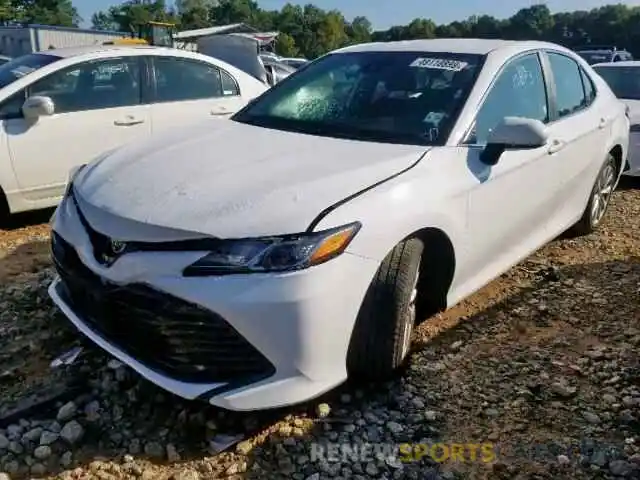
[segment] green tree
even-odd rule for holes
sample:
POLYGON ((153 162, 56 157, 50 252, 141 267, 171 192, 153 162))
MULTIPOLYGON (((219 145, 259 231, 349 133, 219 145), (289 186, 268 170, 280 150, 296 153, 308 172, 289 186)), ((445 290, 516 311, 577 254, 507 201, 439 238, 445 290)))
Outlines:
MULTIPOLYGON (((277 45, 278 52, 294 53, 313 58, 344 45, 372 41, 392 41, 419 38, 452 37, 530 39, 548 40, 571 47, 587 43, 610 44, 629 49, 635 56, 640 56, 640 7, 614 4, 586 11, 567 12, 552 14, 544 4, 538 4, 522 9, 504 21, 484 14, 438 26, 429 18, 417 18, 405 25, 397 25, 384 30, 374 31, 366 17, 357 17, 348 22, 338 10, 326 11, 313 4, 301 5, 286 4, 279 10, 265 10, 254 0, 177 0, 175 12, 168 8, 164 0, 127 0, 103 12, 96 13, 92 18, 95 28, 125 30, 150 20, 165 21, 178 21, 183 29, 200 28, 212 25, 246 23, 260 30, 275 30, 282 33, 277 45)), ((79 20, 70 0, 0 0, 0 21, 34 21, 75 26, 79 20)))
POLYGON ((277 38, 275 48, 276 46, 276 53, 281 56, 286 57, 297 57, 301 54, 295 43, 294 38, 290 35, 286 33, 281 33, 277 38))
POLYGON ((97 12, 92 18, 95 28, 110 29, 127 32, 137 32, 139 27, 145 25, 148 21, 169 22, 176 22, 178 19, 176 13, 168 9, 164 0, 156 0, 152 1, 142 0, 130 0, 118 5, 112 6, 105 12, 97 12))
POLYGON ((12 5, 8 10, 15 17, 11 20, 18 22, 73 27, 77 27, 82 20, 79 15, 71 0, 16 0, 4 5, 12 5))
POLYGON ((362 16, 359 16, 354 18, 352 22, 348 26, 347 24, 346 32, 352 44, 353 43, 363 43, 371 41, 372 29, 371 23, 367 18, 362 16))
POLYGON ((176 0, 176 9, 179 19, 180 27, 184 30, 204 28, 210 26, 209 18, 211 9, 217 4, 212 0, 176 0))

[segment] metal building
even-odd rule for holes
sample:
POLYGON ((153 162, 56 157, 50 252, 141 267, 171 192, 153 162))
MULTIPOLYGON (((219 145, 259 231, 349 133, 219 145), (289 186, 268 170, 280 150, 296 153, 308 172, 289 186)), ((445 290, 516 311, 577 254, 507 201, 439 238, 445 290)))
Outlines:
POLYGON ((257 41, 263 50, 273 50, 273 48, 278 32, 260 32, 250 25, 243 23, 237 23, 235 24, 217 26, 192 30, 182 31, 174 34, 174 38, 176 47, 189 50, 197 50, 197 42, 201 39, 216 35, 227 34, 233 34, 244 35, 257 41))
POLYGON ((15 57, 32 52, 50 49, 99 44, 112 40, 130 36, 129 34, 121 32, 104 31, 33 24, 24 26, 0 26, 0 55, 15 57))

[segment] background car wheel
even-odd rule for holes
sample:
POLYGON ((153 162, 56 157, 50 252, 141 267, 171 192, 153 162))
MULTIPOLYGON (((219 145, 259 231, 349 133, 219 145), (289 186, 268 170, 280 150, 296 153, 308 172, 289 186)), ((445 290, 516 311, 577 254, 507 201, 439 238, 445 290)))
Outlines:
POLYGON ((350 377, 371 380, 383 380, 389 378, 403 363, 409 351, 411 336, 416 320, 416 305, 418 294, 417 288, 424 245, 418 238, 410 238, 397 245, 386 257, 379 268, 367 292, 356 321, 349 348, 347 359, 347 369, 350 377))
POLYGON ((572 227, 571 233, 577 236, 586 235, 594 231, 603 220, 613 192, 615 187, 618 173, 617 168, 617 161, 610 152, 597 177, 586 208, 581 219, 572 227))

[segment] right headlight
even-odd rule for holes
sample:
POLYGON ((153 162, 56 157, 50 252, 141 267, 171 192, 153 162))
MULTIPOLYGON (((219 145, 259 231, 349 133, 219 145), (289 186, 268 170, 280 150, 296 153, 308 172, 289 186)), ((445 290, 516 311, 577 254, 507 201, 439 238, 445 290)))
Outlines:
POLYGON ((299 270, 323 263, 342 254, 362 226, 358 221, 347 225, 319 232, 306 233, 294 235, 221 241, 220 246, 204 256, 183 271, 184 276, 204 276, 240 273, 281 272, 299 270))

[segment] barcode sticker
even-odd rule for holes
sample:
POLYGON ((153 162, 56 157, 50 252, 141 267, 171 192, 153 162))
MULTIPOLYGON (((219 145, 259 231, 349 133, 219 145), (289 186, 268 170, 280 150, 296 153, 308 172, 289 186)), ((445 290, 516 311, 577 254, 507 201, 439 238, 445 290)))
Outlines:
POLYGON ((460 61, 447 59, 429 58, 416 58, 410 65, 411 67, 424 68, 429 68, 453 71, 460 71, 467 67, 469 63, 460 61))

